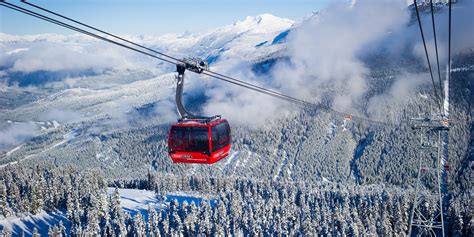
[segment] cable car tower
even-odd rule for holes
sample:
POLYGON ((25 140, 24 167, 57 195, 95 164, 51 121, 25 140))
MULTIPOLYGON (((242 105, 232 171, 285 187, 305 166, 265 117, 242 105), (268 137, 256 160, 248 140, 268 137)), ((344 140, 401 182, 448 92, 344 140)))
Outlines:
MULTIPOLYGON (((435 21, 433 5, 433 0, 429 0, 431 11, 431 15, 438 73, 439 87, 437 87, 434 80, 432 67, 430 62, 417 2, 418 1, 414 0, 414 6, 424 47, 427 62, 432 82, 435 99, 439 107, 439 116, 432 118, 427 114, 423 117, 411 118, 411 127, 419 133, 419 142, 420 144, 418 173, 415 185, 415 189, 414 200, 410 218, 410 222, 408 236, 445 236, 444 203, 446 206, 446 192, 444 176, 444 169, 448 170, 449 168, 443 159, 443 154, 447 154, 447 145, 444 141, 448 140, 449 123, 447 109, 443 110, 443 100, 446 104, 446 97, 449 93, 443 94, 443 84, 441 79, 440 66, 438 52, 435 21)), ((451 25, 452 1, 449 0, 449 17, 448 62, 447 75, 446 80, 449 82, 451 78, 451 25)), ((450 88, 445 88, 447 92, 450 88)))
POLYGON ((408 236, 444 236, 444 214, 443 210, 442 179, 441 169, 443 169, 442 159, 443 147, 442 133, 449 130, 449 124, 447 120, 438 119, 434 119, 427 117, 411 118, 412 125, 412 129, 416 130, 420 135, 419 139, 420 145, 418 174, 415 186, 415 197, 410 219, 410 227, 408 236))

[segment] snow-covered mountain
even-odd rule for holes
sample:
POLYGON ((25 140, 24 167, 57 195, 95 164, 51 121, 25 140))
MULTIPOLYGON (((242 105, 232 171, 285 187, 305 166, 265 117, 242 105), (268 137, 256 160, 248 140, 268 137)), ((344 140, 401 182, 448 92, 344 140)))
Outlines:
MULTIPOLYGON (((186 84, 186 101, 192 110, 204 113, 219 113, 228 118, 233 128, 233 149, 230 156, 216 164, 208 166, 172 164, 167 155, 166 141, 169 124, 175 121, 174 93, 175 85, 173 66, 79 35, 52 35, 18 36, 0 34, 0 143, 7 144, 0 153, 0 169, 12 163, 24 166, 68 166, 99 170, 111 182, 146 179, 147 170, 175 177, 225 177, 273 182, 367 185, 379 184, 410 189, 417 174, 417 136, 407 127, 391 127, 355 121, 349 122, 338 114, 309 109, 303 109, 208 78, 189 74, 186 84)), ((352 6, 340 5, 310 16, 298 23, 266 14, 250 17, 230 25, 201 33, 170 34, 159 36, 124 36, 129 39, 177 57, 194 56, 206 59, 213 70, 255 83, 362 117, 385 122, 396 123, 436 109, 430 80, 424 64, 424 54, 416 26, 412 20, 413 13, 398 3, 379 3, 354 1, 352 6)), ((449 85, 450 117, 455 121, 449 139, 458 141, 450 144, 449 154, 452 167, 463 172, 449 173, 453 190, 463 190, 472 151, 472 109, 472 80, 474 60, 472 33, 458 28, 454 33, 453 81, 449 85)), ((458 22, 467 19, 459 6, 458 22)), ((446 11, 437 11, 437 19, 445 19, 446 11)), ((468 29, 473 23, 463 23, 468 29)), ((441 53, 441 63, 447 59, 441 53)), ((428 37, 428 43, 433 45, 432 38, 428 37)), ((438 34, 446 33, 443 27, 438 34)), ((444 39, 437 44, 445 45, 444 39)))
MULTIPOLYGON (((81 116, 78 121, 103 118, 111 114, 125 114, 131 110, 170 97, 173 93, 174 83, 173 66, 160 64, 157 66, 155 62, 115 47, 78 35, 65 36, 55 35, 17 36, 2 34, 0 40, 4 54, 0 57, 0 61, 3 65, 2 80, 6 91, 14 91, 9 85, 17 85, 23 90, 29 86, 38 86, 46 90, 31 90, 42 94, 41 99, 24 105, 19 104, 1 114, 2 120, 23 121, 38 121, 51 110, 74 111, 81 116), (36 57, 46 52, 52 52, 45 57, 36 57), (64 61, 64 56, 73 54, 68 59, 64 61)), ((200 34, 128 37, 129 39, 180 57, 191 55, 206 58, 213 67, 219 68, 219 60, 238 57, 247 61, 255 61, 274 52, 281 50, 283 46, 279 44, 278 36, 293 26, 294 22, 290 20, 276 17, 268 14, 264 14, 244 19, 224 27, 200 34)))
MULTIPOLYGON (((101 162, 108 162, 109 140, 100 137, 100 133, 106 136, 123 136, 128 132, 138 133, 145 127, 155 126, 164 135, 167 126, 176 116, 173 103, 174 83, 174 65, 167 65, 119 48, 79 35, 62 36, 56 35, 15 36, 2 34, 0 38, 3 90, 10 95, 2 99, 0 120, 6 122, 1 126, 8 129, 9 123, 28 124, 32 134, 6 134, 11 144, 3 153, 3 164, 25 157, 50 156, 52 151, 62 154, 73 151, 77 146, 88 147, 87 143, 94 142, 89 151, 101 162), (27 138, 32 136, 45 136, 44 144, 36 150, 21 144, 27 138), (54 122, 62 126, 47 127, 40 125, 54 122), (15 100, 19 95, 25 95, 32 100, 15 100), (44 61, 37 56, 49 52, 44 61), (48 152, 41 151, 42 146, 49 147, 48 152), (75 134, 72 139, 66 134, 75 134)), ((336 22, 342 26, 349 23, 334 19, 327 11, 306 18, 300 23, 266 14, 246 18, 233 24, 198 34, 151 36, 125 36, 131 40, 179 57, 191 55, 207 59, 215 71, 236 73, 245 79, 283 90, 297 97, 304 97, 309 89, 309 95, 321 98, 324 103, 349 99, 341 96, 356 90, 347 86, 360 79, 350 77, 364 77, 365 88, 359 91, 369 102, 353 97, 353 111, 360 116, 378 115, 374 119, 396 121, 410 113, 414 115, 417 111, 409 108, 415 104, 428 104, 424 82, 414 76, 421 72, 416 54, 396 62, 386 57, 399 57, 399 51, 394 52, 386 30, 396 30, 400 32, 390 32, 391 36, 398 38, 411 30, 398 23, 365 36, 351 39, 334 39, 334 44, 345 41, 348 50, 333 51, 328 55, 321 55, 318 51, 326 49, 326 45, 308 46, 300 53, 299 45, 324 42, 330 34, 340 34, 326 26, 328 19, 336 22), (368 41, 376 41, 375 48, 365 50, 368 41), (292 61, 288 65, 284 63, 277 68, 271 68, 279 62, 292 61), (260 77, 254 77, 262 68, 266 69, 260 77), (396 93, 409 93, 402 100, 396 93), (340 62, 347 64, 340 68, 332 66, 340 62), (327 35, 317 35, 319 28, 327 35), (307 58, 304 52, 314 50, 307 58), (374 49, 388 54, 373 53, 374 49), (311 72, 300 75, 301 70, 311 72), (356 55, 361 59, 350 59, 356 55), (313 75, 311 70, 319 70, 313 75)), ((192 109, 213 113, 217 112, 234 120, 239 127, 235 134, 242 133, 243 137, 237 136, 236 151, 241 157, 245 154, 254 155, 256 150, 247 144, 246 134, 256 128, 247 128, 248 123, 241 121, 265 121, 260 129, 271 131, 303 111, 287 110, 288 105, 236 89, 231 86, 199 76, 191 76, 187 83, 185 96, 192 109), (216 92, 222 90, 229 95, 230 102, 222 102, 222 96, 216 92), (258 103, 268 104, 265 112, 258 103)), ((308 148, 320 142, 324 145, 341 135, 341 142, 345 141, 347 161, 346 173, 352 173, 350 163, 359 139, 366 135, 339 133, 337 128, 342 122, 331 116, 320 114, 303 123, 318 119, 314 132, 319 134, 322 140, 304 136, 303 140, 310 140, 308 148)), ((289 157, 280 162, 281 151, 259 150, 257 155, 274 157, 276 166, 288 163, 289 157)), ((353 13, 353 6, 334 10, 338 14, 343 13, 362 24, 365 18, 353 13)), ((147 154, 163 154, 165 138, 152 145, 154 151, 141 151, 147 154)), ((116 159, 127 156, 115 152, 112 156, 116 159)), ((303 150, 289 156, 300 156, 307 151, 303 150)), ((386 20, 391 20, 404 15, 391 15, 386 20)), ((290 138, 280 138, 283 145, 290 138)), ((287 124, 289 130, 300 129, 287 124)), ((324 173, 314 177, 320 180, 324 173)), ((359 34, 355 28, 354 37, 359 34)))

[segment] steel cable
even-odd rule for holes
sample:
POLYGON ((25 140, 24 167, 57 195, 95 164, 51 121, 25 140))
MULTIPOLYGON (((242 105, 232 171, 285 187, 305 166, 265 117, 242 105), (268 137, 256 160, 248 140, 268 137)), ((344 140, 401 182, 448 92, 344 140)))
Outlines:
MULTIPOLYGON (((0 2, 0 5, 14 10, 40 19, 72 30, 96 38, 134 51, 172 64, 176 64, 184 61, 130 41, 88 25, 48 10, 35 5, 26 3, 47 12, 100 32, 131 44, 168 58, 170 59, 163 58, 115 41, 65 23, 35 12, 6 2, 0 2)), ((332 109, 332 108, 309 102, 271 90, 240 80, 214 72, 207 70, 202 73, 202 74, 239 86, 281 99, 305 107, 309 107, 315 109, 322 109, 328 112, 341 116, 346 116, 350 115, 351 119, 365 123, 376 124, 389 127, 399 127, 402 125, 391 124, 393 123, 382 122, 352 115, 332 109)))
POLYGON ((432 20, 432 24, 434 39, 436 56, 437 64, 438 76, 439 82, 440 96, 440 100, 443 101, 444 99, 443 85, 441 79, 440 67, 438 49, 437 40, 436 29, 436 25, 434 15, 434 11, 433 2, 434 1, 430 0, 431 16, 432 20))
POLYGON ((416 12, 418 22, 424 47, 426 59, 428 64, 429 69, 433 87, 434 93, 436 98, 435 99, 439 107, 440 112, 442 112, 442 110, 440 98, 438 94, 434 79, 431 65, 428 53, 425 39, 422 25, 419 13, 417 2, 418 1, 414 0, 414 5, 416 12))

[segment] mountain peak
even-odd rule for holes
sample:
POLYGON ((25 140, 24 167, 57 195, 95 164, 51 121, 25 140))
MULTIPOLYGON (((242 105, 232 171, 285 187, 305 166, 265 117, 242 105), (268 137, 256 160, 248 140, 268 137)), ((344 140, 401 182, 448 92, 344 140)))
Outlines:
POLYGON ((244 20, 235 22, 231 26, 225 27, 228 29, 236 30, 240 32, 247 31, 251 31, 255 33, 267 33, 281 30, 282 28, 286 28, 291 27, 294 23, 294 21, 285 18, 281 18, 270 14, 261 14, 254 16, 247 16, 244 20))
POLYGON ((239 21, 233 24, 246 23, 254 23, 259 24, 263 22, 264 23, 268 21, 274 21, 285 20, 287 19, 280 18, 270 14, 258 14, 260 15, 252 16, 247 16, 243 21, 239 21))

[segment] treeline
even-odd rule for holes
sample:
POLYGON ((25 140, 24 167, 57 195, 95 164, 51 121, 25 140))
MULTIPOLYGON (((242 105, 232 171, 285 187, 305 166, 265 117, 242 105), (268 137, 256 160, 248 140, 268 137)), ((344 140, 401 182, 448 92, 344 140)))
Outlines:
POLYGON ((2 169, 0 173, 0 215, 8 217, 23 213, 39 214, 42 210, 53 212, 59 211, 67 208, 72 203, 77 202, 81 204, 80 206, 85 207, 94 196, 102 195, 106 196, 105 191, 107 186, 105 180, 95 171, 80 172, 72 168, 57 168, 49 169, 37 167, 35 168, 26 168, 16 165, 9 165, 2 169))

